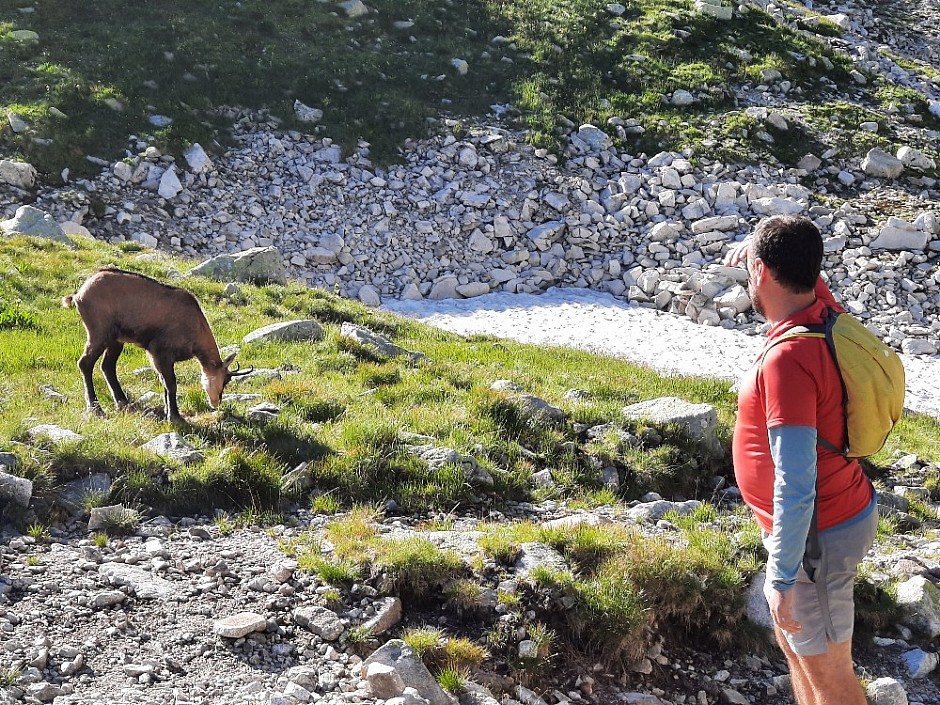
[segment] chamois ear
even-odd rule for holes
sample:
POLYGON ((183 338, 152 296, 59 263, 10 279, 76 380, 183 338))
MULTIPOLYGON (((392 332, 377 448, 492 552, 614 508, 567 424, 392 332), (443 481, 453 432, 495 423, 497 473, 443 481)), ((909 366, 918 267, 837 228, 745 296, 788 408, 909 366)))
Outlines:
POLYGON ((222 361, 222 366, 227 368, 231 363, 234 359, 237 353, 233 352, 226 357, 222 361))

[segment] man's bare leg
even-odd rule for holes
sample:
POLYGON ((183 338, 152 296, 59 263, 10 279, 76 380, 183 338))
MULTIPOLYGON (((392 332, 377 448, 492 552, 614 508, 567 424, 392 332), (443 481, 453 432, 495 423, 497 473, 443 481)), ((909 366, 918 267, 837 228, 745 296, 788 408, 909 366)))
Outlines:
POLYGON ((867 698, 855 673, 851 655, 851 640, 839 643, 829 642, 828 653, 811 656, 800 656, 794 653, 778 629, 777 637, 790 665, 791 681, 797 705, 867 705, 867 698))
POLYGON ((797 705, 817 705, 811 684, 799 656, 795 654, 786 640, 782 630, 778 627, 774 627, 778 644, 784 652, 789 666, 791 686, 797 705))

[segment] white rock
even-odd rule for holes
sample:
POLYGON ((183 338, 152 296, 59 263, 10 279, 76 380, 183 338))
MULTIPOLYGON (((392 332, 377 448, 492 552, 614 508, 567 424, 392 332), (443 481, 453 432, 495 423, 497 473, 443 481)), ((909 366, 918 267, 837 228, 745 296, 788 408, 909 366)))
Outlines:
POLYGON ((904 166, 900 160, 878 148, 873 148, 867 154, 861 165, 862 169, 867 175, 882 178, 894 179, 903 174, 904 166))
POLYGON ((463 285, 458 285, 455 289, 457 294, 458 294, 464 298, 471 298, 484 295, 490 293, 490 285, 484 282, 470 282, 463 285))
POLYGON ((8 184, 21 189, 31 189, 35 184, 37 173, 35 168, 30 164, 23 162, 0 159, 0 183, 8 184))
POLYGON ((763 216, 784 215, 791 215, 803 213, 807 206, 791 199, 778 197, 763 197, 752 201, 750 205, 752 210, 755 214, 763 216))
POLYGON ((875 680, 868 684, 866 692, 871 705, 908 705, 908 700, 907 693, 902 684, 893 678, 887 677, 883 677, 875 680))
POLYGON ((267 621, 264 616, 253 612, 243 612, 224 618, 214 621, 213 630, 216 635, 226 638, 240 638, 255 632, 264 630, 267 626, 267 621))
POLYGON ((172 165, 164 171, 159 183, 158 194, 163 198, 168 200, 173 198, 178 195, 183 188, 175 172, 175 168, 172 165))
POLYGON ((695 102, 695 98, 690 92, 683 89, 679 89, 674 91, 670 100, 670 104, 678 106, 688 106, 695 102))
POLYGON ((349 18, 357 18, 365 15, 369 13, 369 8, 360 0, 347 0, 338 4, 340 6, 349 18))
POLYGON ((321 121, 324 114, 323 110, 308 106, 296 98, 293 105, 295 115, 299 121, 310 124, 314 124, 321 121))
POLYGON ((462 76, 467 75, 469 68, 468 62, 459 58, 455 58, 451 60, 451 64, 456 70, 458 74, 462 76))
POLYGON ((936 164, 935 160, 925 155, 918 150, 907 146, 902 146, 897 153, 897 158, 905 167, 909 167, 921 170, 928 170, 936 168, 936 164))
POLYGON ((193 173, 204 173, 211 170, 213 166, 209 157, 199 143, 195 143, 185 150, 183 155, 190 167, 193 173))
POLYGON ((381 295, 378 289, 372 285, 364 285, 359 290, 357 297, 364 305, 375 308, 381 305, 381 295))

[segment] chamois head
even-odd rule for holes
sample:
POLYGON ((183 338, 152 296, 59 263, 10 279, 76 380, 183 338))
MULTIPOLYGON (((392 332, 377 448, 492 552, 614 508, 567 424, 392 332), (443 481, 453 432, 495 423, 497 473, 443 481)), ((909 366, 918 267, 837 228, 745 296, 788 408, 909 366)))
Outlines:
POLYGON ((235 369, 228 369, 236 354, 232 353, 222 360, 218 367, 203 369, 201 380, 202 386, 206 393, 210 405, 214 410, 221 403, 222 395, 226 386, 233 377, 247 375, 253 371, 253 367, 243 371, 236 365, 235 369))

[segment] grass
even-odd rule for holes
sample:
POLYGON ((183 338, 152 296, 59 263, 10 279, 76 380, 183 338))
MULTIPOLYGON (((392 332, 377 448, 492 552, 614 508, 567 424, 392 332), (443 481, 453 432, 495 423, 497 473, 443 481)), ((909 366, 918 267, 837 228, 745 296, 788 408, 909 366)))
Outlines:
MULTIPOLYGON (((369 15, 351 20, 334 5, 293 0, 243 0, 237 4, 195 4, 174 0, 158 4, 105 0, 81 11, 62 3, 40 0, 34 13, 21 14, 15 0, 0 0, 0 113, 13 112, 28 124, 27 132, 0 131, 0 151, 33 163, 47 180, 57 181, 64 166, 76 177, 98 169, 84 159, 87 154, 115 161, 123 156, 130 134, 177 155, 194 141, 213 151, 227 144, 227 129, 240 110, 266 111, 285 128, 322 131, 349 151, 364 139, 379 162, 394 160, 404 139, 422 137, 447 114, 471 120, 488 113, 494 103, 514 106, 509 115, 530 132, 532 143, 561 151, 558 129, 565 121, 603 125, 612 117, 635 117, 648 129, 642 136, 613 135, 630 152, 697 146, 711 133, 710 119, 733 109, 736 90, 758 82, 761 68, 778 69, 811 103, 839 93, 869 91, 853 85, 847 73, 852 63, 809 34, 794 31, 753 6, 726 23, 693 11, 691 1, 648 0, 630 5, 621 17, 585 0, 477 0, 431 4, 423 0, 372 0, 369 15), (298 123, 293 107, 295 99, 324 111, 320 125, 298 123), (678 88, 696 93, 698 103, 678 109, 663 100, 678 88), (40 35, 36 43, 14 41, 12 31, 29 28, 40 35), (451 63, 455 58, 468 62, 469 70, 462 76, 451 63), (152 124, 153 115, 171 118, 168 125, 152 124), (824 58, 833 68, 821 69, 824 58)), ((811 32, 830 35, 835 31, 823 20, 815 20, 811 32)), ((744 142, 765 151, 751 134, 744 142)), ((757 153, 745 144, 742 154, 757 153)))

